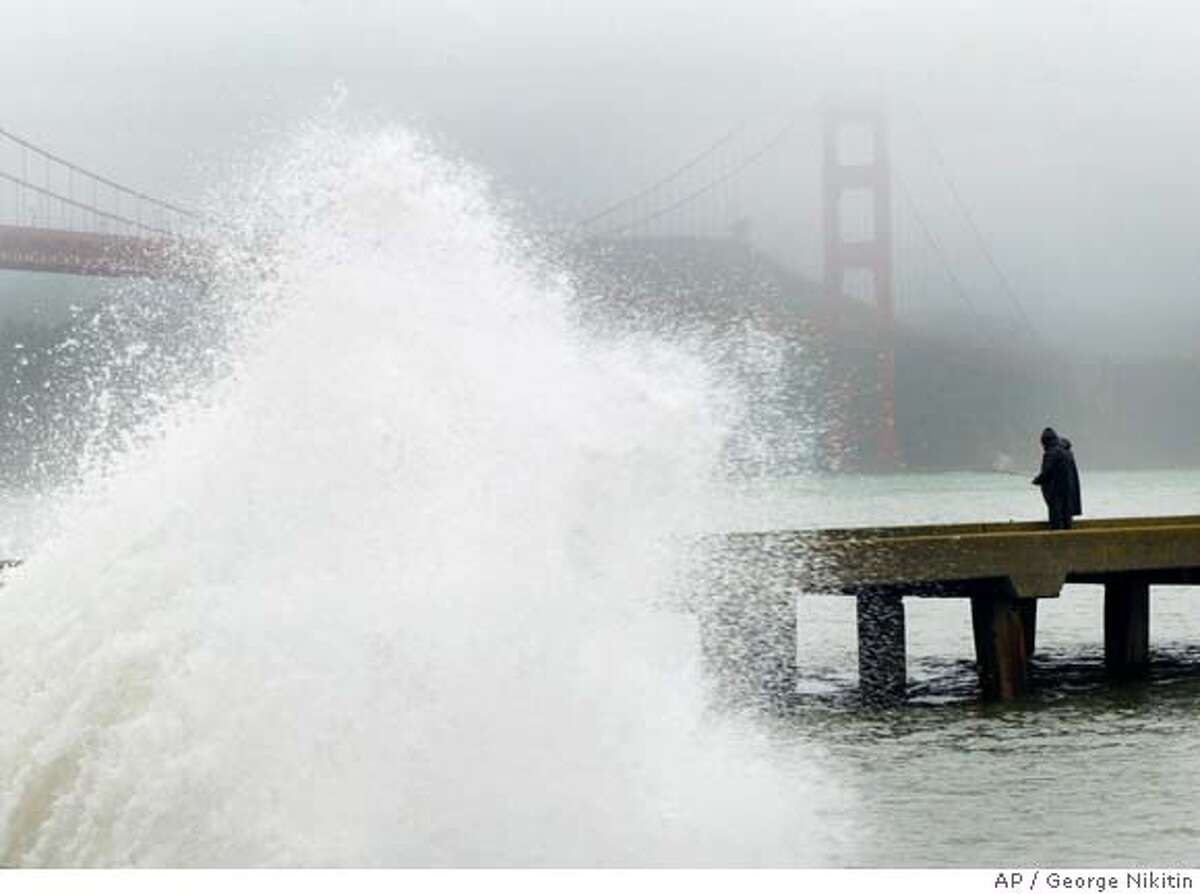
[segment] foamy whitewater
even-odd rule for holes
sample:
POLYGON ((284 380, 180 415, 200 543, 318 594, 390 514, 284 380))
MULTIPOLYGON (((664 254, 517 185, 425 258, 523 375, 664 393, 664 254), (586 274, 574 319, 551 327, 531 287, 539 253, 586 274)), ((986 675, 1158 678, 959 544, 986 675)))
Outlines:
POLYGON ((223 308, 222 345, 188 347, 222 354, 207 377, 139 395, 155 412, 117 450, 97 451, 80 483, 55 502, 55 524, 0 592, 0 863, 41 866, 826 864, 847 859, 847 794, 822 784, 819 753, 707 708, 692 619, 660 607, 686 577, 677 534, 695 528, 701 493, 716 473, 738 400, 700 356, 645 339, 593 341, 571 328, 569 280, 550 269, 494 208, 479 177, 400 131, 355 136, 325 124, 309 128, 236 189, 241 232, 221 255, 209 300, 223 308))

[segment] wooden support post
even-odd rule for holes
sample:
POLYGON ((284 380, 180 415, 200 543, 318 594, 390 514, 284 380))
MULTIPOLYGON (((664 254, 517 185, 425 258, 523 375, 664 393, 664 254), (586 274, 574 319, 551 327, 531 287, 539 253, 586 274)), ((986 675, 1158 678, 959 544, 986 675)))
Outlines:
POLYGON ((797 608, 794 590, 781 592, 778 588, 727 587, 717 589, 706 597, 700 615, 701 650, 705 669, 716 680, 718 695, 732 701, 754 700, 768 707, 784 707, 793 700, 796 692, 797 608))
POLYGON ((901 596, 864 593, 857 596, 858 659, 860 691, 864 700, 873 704, 895 703, 904 699, 907 685, 906 664, 906 630, 903 600, 901 596))
POLYGON ((1017 602, 1021 617, 1025 641, 1026 658, 1032 657, 1036 650, 1036 635, 1038 608, 1038 599, 1024 599, 1017 602))
POLYGON ((1016 599, 1001 591, 994 593, 983 593, 971 597, 972 616, 977 665, 983 698, 990 701, 1007 701, 1024 695, 1028 688, 1026 640, 1021 610, 1016 599))
POLYGON ((1105 665, 1110 674, 1123 677, 1137 676, 1147 672, 1149 664, 1149 583, 1130 577, 1117 577, 1105 583, 1104 615, 1105 665))

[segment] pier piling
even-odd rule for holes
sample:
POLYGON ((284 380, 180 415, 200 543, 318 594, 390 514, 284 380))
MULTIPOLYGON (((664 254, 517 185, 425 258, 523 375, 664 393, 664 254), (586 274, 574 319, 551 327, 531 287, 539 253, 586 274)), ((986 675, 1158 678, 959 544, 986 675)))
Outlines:
POLYGON ((795 697, 797 678, 797 604, 794 592, 782 592, 777 589, 738 591, 723 587, 710 594, 700 615, 701 652, 706 670, 716 680, 719 692, 725 697, 740 699, 749 697, 769 706, 784 706, 795 697))
POLYGON ((1027 658, 1032 657, 1036 650, 1036 637, 1038 606, 1038 599, 1025 599, 1017 603, 1021 618, 1025 640, 1025 650, 1027 658))
POLYGON ((1124 677, 1138 676, 1146 672, 1149 666, 1149 584, 1144 580, 1131 577, 1118 577, 1105 582, 1104 617, 1105 663, 1108 671, 1115 676, 1124 677))
POLYGON ((990 701, 1006 701, 1022 696, 1028 691, 1027 654, 1027 641, 1023 621, 1023 610, 1018 601, 1004 592, 978 594, 971 597, 971 608, 977 665, 983 699, 990 701))
POLYGON ((865 702, 872 704, 885 704, 901 702, 905 697, 907 684, 905 611, 902 597, 894 595, 859 594, 857 598, 858 663, 860 692, 865 702))

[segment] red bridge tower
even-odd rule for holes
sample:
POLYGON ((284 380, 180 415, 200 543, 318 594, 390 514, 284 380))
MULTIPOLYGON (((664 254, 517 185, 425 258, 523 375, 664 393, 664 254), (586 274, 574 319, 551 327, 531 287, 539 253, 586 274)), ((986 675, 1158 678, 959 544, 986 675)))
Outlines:
MULTIPOLYGON (((859 299, 873 308, 875 359, 874 377, 878 394, 878 411, 873 460, 881 467, 892 467, 900 460, 895 427, 895 335, 891 177, 888 150, 886 116, 880 102, 830 104, 825 113, 823 198, 825 259, 824 284, 827 295, 841 309, 850 300, 859 299)), ((870 449, 862 457, 871 463, 870 449)))

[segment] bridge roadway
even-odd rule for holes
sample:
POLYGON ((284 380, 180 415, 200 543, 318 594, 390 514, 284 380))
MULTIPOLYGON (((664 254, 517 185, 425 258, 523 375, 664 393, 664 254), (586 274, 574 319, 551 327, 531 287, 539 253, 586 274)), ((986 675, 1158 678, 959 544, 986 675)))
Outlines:
POLYGON ((904 597, 959 598, 970 601, 977 664, 983 698, 1008 701, 1028 692, 1027 661, 1036 648, 1037 601, 1058 596, 1064 583, 1098 584, 1105 586, 1104 633, 1106 667, 1116 677, 1144 674, 1149 664, 1149 587, 1159 585, 1200 585, 1200 516, 1081 519, 1071 531, 1051 531, 1043 521, 724 534, 705 541, 711 587, 693 599, 692 609, 700 615, 704 661, 726 691, 786 702, 796 693, 797 594, 841 594, 857 598, 860 688, 869 702, 902 700, 906 686, 904 597))
POLYGON ((174 272, 171 262, 178 249, 179 241, 166 237, 139 237, 41 228, 0 225, 0 269, 7 270, 113 277, 168 277, 174 272))

